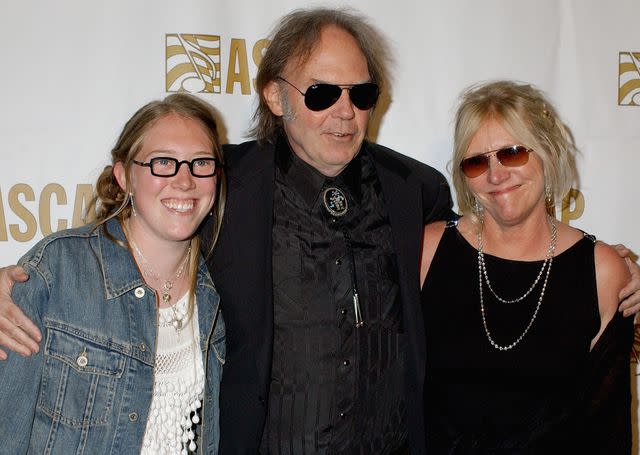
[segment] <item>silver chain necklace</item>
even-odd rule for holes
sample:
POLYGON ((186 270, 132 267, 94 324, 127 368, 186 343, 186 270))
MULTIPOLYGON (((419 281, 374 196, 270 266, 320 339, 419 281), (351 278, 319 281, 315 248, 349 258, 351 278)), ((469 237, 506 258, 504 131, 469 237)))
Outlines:
POLYGON ((131 234, 131 229, 129 228, 128 230, 130 234, 128 240, 135 250, 141 260, 142 264, 143 274, 158 282, 162 282, 161 295, 162 302, 171 308, 173 316, 171 322, 172 326, 178 331, 182 329, 184 321, 184 316, 178 313, 174 305, 170 305, 172 297, 170 292, 174 285, 174 282, 182 277, 188 259, 190 255, 191 247, 189 246, 185 255, 172 277, 166 278, 162 278, 153 270, 140 249, 134 240, 131 234))
POLYGON ((513 349, 524 337, 530 329, 537 316, 545 293, 548 280, 550 273, 557 242, 557 227, 556 220, 548 215, 548 219, 551 226, 551 241, 542 266, 538 274, 533 283, 523 295, 514 299, 505 299, 497 295, 490 283, 484 259, 482 233, 483 227, 482 223, 477 233, 478 247, 478 265, 479 287, 480 305, 483 327, 488 340, 493 347, 501 351, 513 349), (483 281, 486 281, 487 286, 496 299, 503 303, 516 303, 521 301, 531 293, 540 280, 540 279, 546 267, 546 272, 539 298, 536 307, 530 320, 522 333, 511 343, 507 345, 500 345, 494 341, 487 323, 483 295, 483 281))

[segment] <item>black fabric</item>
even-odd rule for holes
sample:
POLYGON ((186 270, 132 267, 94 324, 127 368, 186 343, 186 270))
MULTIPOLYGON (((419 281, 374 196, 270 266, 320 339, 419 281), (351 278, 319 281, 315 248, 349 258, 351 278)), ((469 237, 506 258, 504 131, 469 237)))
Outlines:
POLYGON ((326 178, 291 152, 285 139, 276 146, 276 174, 273 233, 274 333, 273 359, 267 418, 262 453, 287 454, 392 453, 402 447, 406 438, 405 406, 403 392, 401 306, 396 263, 388 217, 375 169, 366 151, 361 152, 336 178, 326 178), (340 188, 346 196, 348 210, 344 216, 334 217, 324 208, 321 190, 328 187, 340 188), (355 283, 365 325, 356 328, 353 299, 355 283))
MULTIPOLYGON (((252 142, 224 146, 225 166, 228 182, 228 195, 222 230, 212 257, 207 262, 220 297, 227 330, 227 350, 220 396, 221 454, 256 454, 263 432, 266 416, 273 344, 273 301, 272 258, 273 203, 275 184, 275 145, 252 142)), ((402 321, 406 340, 405 389, 407 398, 407 417, 411 454, 425 453, 422 407, 422 390, 424 379, 424 328, 419 300, 419 265, 423 223, 452 217, 450 192, 443 176, 433 168, 377 144, 364 143, 380 182, 392 232, 394 252, 396 256, 402 308, 402 321)), ((202 229, 204 236, 212 230, 209 222, 202 229)))
MULTIPOLYGON (((427 416, 427 448, 434 453, 468 454, 477 453, 629 453, 631 441, 628 422, 630 417, 629 356, 633 327, 616 316, 590 354, 590 342, 600 328, 594 260, 594 242, 586 237, 554 258, 551 272, 542 304, 530 330, 516 347, 508 351, 499 351, 491 346, 482 325, 479 298, 477 252, 454 227, 447 227, 437 249, 422 291, 427 339, 427 374, 425 384, 425 412, 427 416), (607 440, 595 445, 597 437, 607 440)), ((489 329, 497 344, 508 345, 523 332, 535 310, 544 276, 533 291, 524 301, 510 304, 499 303, 484 285, 485 312, 489 329)), ((484 254, 490 280, 495 291, 504 298, 513 298, 523 294, 533 281, 543 261, 523 262, 502 259, 484 254)))

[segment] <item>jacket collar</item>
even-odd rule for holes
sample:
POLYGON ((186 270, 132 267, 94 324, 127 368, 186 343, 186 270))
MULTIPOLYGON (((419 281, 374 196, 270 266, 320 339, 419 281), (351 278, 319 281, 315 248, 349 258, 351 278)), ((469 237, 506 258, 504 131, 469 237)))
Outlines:
POLYGON ((313 206, 323 188, 336 186, 346 190, 353 198, 356 203, 361 202, 361 175, 362 171, 360 158, 365 148, 364 143, 357 155, 345 168, 341 173, 334 177, 327 177, 301 159, 292 151, 286 136, 282 135, 278 138, 275 149, 275 159, 276 167, 280 170, 284 183, 300 195, 310 210, 313 206))
MULTIPOLYGON (((106 296, 107 300, 116 298, 129 291, 145 284, 137 264, 128 248, 127 240, 119 220, 111 219, 97 228, 97 233, 101 258, 106 296)), ((202 256, 200 255, 197 286, 214 289, 214 285, 208 272, 202 256)))
POLYGON ((129 291, 145 284, 135 261, 127 246, 127 241, 120 223, 118 219, 111 219, 98 227, 97 230, 99 246, 102 262, 104 285, 107 299, 111 299, 116 298, 129 291))

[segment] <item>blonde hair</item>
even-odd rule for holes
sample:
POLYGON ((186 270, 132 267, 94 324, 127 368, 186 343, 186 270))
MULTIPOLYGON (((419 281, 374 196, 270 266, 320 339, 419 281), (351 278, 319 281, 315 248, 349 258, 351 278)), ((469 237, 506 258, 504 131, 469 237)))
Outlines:
MULTIPOLYGON (((118 218, 126 233, 126 221, 132 213, 130 178, 131 162, 142 147, 147 132, 159 120, 171 114, 197 121, 211 141, 214 157, 224 163, 223 154, 218 132, 215 112, 210 105, 194 96, 184 93, 177 93, 168 96, 162 100, 153 101, 140 108, 126 123, 111 152, 111 164, 105 167, 96 182, 95 194, 88 208, 88 213, 95 213, 95 228, 105 224, 109 219, 118 218), (126 189, 121 189, 113 172, 114 165, 118 162, 122 163, 126 177, 126 189)), ((201 234, 211 240, 205 253, 208 257, 212 252, 220 231, 225 206, 227 187, 224 167, 220 166, 217 172, 216 200, 212 212, 213 232, 201 234)), ((189 291, 188 318, 193 314, 194 300, 201 242, 199 233, 190 240, 191 253, 187 270, 190 276, 189 291)), ((106 235, 115 241, 104 225, 106 235)), ((129 247, 122 242, 117 242, 124 247, 129 247)), ((206 224, 204 221, 198 231, 206 224)))
POLYGON ((453 184, 456 191, 458 207, 461 213, 477 221, 474 211, 475 199, 460 168, 460 164, 466 153, 473 137, 483 122, 489 119, 498 120, 509 134, 523 145, 536 153, 542 161, 546 185, 550 188, 554 199, 562 199, 578 180, 575 159, 577 151, 572 133, 569 128, 559 117, 556 110, 541 91, 529 84, 505 80, 500 80, 473 85, 462 93, 455 118, 454 137, 454 149, 451 167, 453 184))

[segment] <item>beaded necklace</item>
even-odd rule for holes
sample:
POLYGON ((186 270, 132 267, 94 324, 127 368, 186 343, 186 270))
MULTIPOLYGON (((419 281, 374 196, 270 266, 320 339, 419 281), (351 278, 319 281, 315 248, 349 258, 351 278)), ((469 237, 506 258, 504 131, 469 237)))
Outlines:
POLYGON ((550 244, 541 268, 533 283, 523 295, 514 299, 505 299, 497 295, 490 282, 484 258, 482 232, 483 228, 483 224, 481 224, 477 234, 478 248, 478 268, 480 305, 483 327, 488 340, 492 347, 501 351, 506 351, 514 348, 524 337, 528 332, 536 318, 538 313, 545 293, 548 280, 550 273, 557 242, 557 225, 554 217, 546 216, 550 224, 551 236, 550 244), (536 307, 530 320, 521 334, 512 342, 506 345, 500 345, 494 340, 488 327, 484 303, 483 286, 483 282, 486 282, 488 288, 497 300, 507 304, 520 302, 530 294, 539 282, 546 267, 546 273, 536 307))

